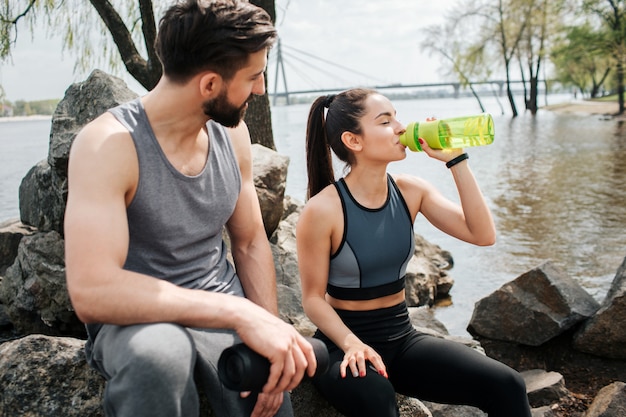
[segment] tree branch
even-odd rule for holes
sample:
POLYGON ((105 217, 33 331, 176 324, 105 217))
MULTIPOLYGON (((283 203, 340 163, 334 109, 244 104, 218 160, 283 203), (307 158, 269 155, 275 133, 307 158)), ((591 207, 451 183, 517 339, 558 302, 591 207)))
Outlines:
POLYGON ((150 69, 148 63, 139 53, 133 40, 130 32, 117 12, 108 0, 89 0, 93 7, 95 8, 111 34, 125 66, 130 74, 147 89, 151 89, 154 85, 151 84, 150 69))
POLYGON ((155 50, 155 43, 157 36, 157 30, 152 0, 139 0, 140 13, 142 24, 142 31, 148 58, 147 64, 152 73, 159 74, 154 81, 155 85, 161 73, 161 64, 155 50))
POLYGON ((0 16, 3 23, 11 24, 16 25, 19 20, 27 15, 34 6, 36 0, 31 0, 30 2, 24 11, 18 15, 13 19, 7 19, 3 16, 0 16))

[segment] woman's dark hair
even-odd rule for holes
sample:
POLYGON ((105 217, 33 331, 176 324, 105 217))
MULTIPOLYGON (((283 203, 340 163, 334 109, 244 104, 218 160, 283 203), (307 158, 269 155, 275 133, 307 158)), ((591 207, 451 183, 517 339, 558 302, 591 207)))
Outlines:
POLYGON ((248 2, 239 0, 185 0, 170 7, 161 19, 155 47, 165 75, 175 82, 183 82, 202 71, 213 70, 226 80, 230 80, 238 70, 245 66, 250 54, 269 48, 273 45, 277 37, 277 33, 270 17, 264 10, 248 2))
POLYGON ((331 149, 340 160, 350 166, 354 163, 353 155, 344 145, 341 139, 342 134, 347 131, 356 134, 361 134, 361 118, 366 114, 365 101, 370 95, 378 93, 374 90, 357 88, 345 91, 336 95, 322 96, 315 100, 309 112, 306 136, 306 147, 308 182, 307 198, 311 198, 328 185, 335 181, 332 163, 331 149))

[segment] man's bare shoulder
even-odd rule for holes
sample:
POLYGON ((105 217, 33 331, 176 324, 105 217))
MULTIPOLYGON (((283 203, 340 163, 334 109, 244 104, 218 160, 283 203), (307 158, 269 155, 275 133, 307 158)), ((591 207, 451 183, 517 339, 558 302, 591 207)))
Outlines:
POLYGON ((111 113, 105 113, 84 126, 79 132, 73 142, 70 157, 70 162, 72 158, 85 157, 93 161, 104 160, 116 164, 116 161, 125 164, 129 162, 128 158, 136 159, 136 153, 130 133, 111 113))
POLYGON ((82 144, 82 142, 94 142, 100 145, 105 141, 109 140, 113 137, 119 137, 120 135, 124 135, 130 138, 130 134, 126 128, 110 113, 107 112, 99 116, 95 119, 83 126, 75 138, 74 143, 82 144))
POLYGON ((73 178, 87 174, 95 181, 99 178, 104 182, 115 181, 120 181, 124 188, 130 188, 135 181, 137 175, 138 163, 136 151, 129 131, 110 113, 105 113, 84 126, 77 135, 72 145, 69 161, 70 167, 70 175, 74 172, 73 178))

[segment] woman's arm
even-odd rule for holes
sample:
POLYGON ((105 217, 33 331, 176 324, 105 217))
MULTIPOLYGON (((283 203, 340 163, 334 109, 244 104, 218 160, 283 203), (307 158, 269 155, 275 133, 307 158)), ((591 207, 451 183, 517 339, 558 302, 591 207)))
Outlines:
MULTIPOLYGON (((405 175, 397 176, 397 182, 414 217, 420 211, 436 227, 446 233, 461 240, 480 246, 488 246, 495 243, 496 233, 494 222, 489 208, 474 176, 469 166, 468 160, 464 160, 450 168, 459 194, 460 204, 451 201, 442 195, 433 185, 422 179, 405 175)), ((445 151, 430 149, 427 144, 423 143, 423 149, 431 157, 446 162, 459 155, 463 150, 445 151)))

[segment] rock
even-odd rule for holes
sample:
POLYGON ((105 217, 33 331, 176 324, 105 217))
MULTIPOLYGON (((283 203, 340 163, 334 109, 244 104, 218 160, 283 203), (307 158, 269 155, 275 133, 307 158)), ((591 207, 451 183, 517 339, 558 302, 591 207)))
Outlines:
POLYGON ((599 304, 572 279, 560 271, 551 262, 547 262, 523 274, 511 282, 507 283, 490 295, 477 302, 468 327, 469 333, 494 339, 519 343, 532 346, 538 346, 569 329, 578 323, 592 316, 599 309, 599 304))
POLYGON ((534 417, 557 417, 556 415, 551 408, 551 407, 547 406, 543 406, 543 407, 536 408, 531 410, 531 416, 534 417))
POLYGON ((418 307, 424 305, 433 306, 436 299, 447 296, 454 282, 449 276, 447 272, 453 265, 453 261, 450 253, 427 241, 421 235, 415 235, 415 243, 416 245, 414 255, 407 266, 405 286, 406 290, 406 301, 408 306, 413 307, 418 307))
POLYGON ((62 234, 62 221, 64 217, 65 201, 61 190, 66 179, 62 179, 55 174, 46 160, 42 160, 28 171, 20 183, 19 192, 19 200, 20 218, 22 222, 43 231, 56 231, 62 234))
POLYGON ((605 387, 600 390, 585 414, 585 417, 622 417, 626 416, 626 383, 620 381, 611 384, 605 387))
POLYGON ((70 147, 77 133, 83 126, 113 107, 138 97, 136 93, 129 89, 123 80, 99 70, 94 70, 84 82, 72 84, 66 91, 64 96, 53 113, 48 161, 51 167, 60 178, 67 178, 67 167, 70 147))
POLYGON ((598 390, 608 384, 617 380, 626 381, 626 361, 601 357, 581 352, 573 348, 572 343, 573 329, 572 329, 539 346, 531 346, 487 338, 478 336, 478 340, 488 356, 506 364, 511 367, 520 371, 536 369, 543 369, 557 372, 563 375, 569 390, 574 393, 594 396, 598 390))
POLYGON ((574 338, 574 347, 584 352, 600 356, 619 359, 626 359, 626 323, 624 319, 626 315, 626 257, 617 272, 607 295, 600 308, 595 315, 585 322, 574 338))
POLYGON ((13 264, 17 256, 19 244, 21 240, 24 236, 32 235, 36 230, 31 227, 25 225, 16 219, 0 222, 0 275, 4 275, 8 267, 13 264))
POLYGON ((14 416, 37 417, 52 416, 75 417, 98 417, 103 416, 101 401, 104 384, 103 379, 85 363, 83 348, 84 342, 71 338, 62 338, 39 335, 33 335, 0 345, 0 416, 14 416))
POLYGON ((270 243, 277 277, 277 283, 294 289, 301 294, 301 287, 296 248, 295 226, 299 218, 300 211, 296 210, 280 222, 270 239, 270 243))
POLYGON ((77 318, 70 302, 66 287, 64 261, 64 243, 60 235, 56 231, 44 233, 38 233, 22 238, 15 263, 7 270, 6 275, 0 284, 0 302, 5 305, 6 311, 17 331, 22 334, 40 333, 51 335, 77 335, 81 336, 85 334, 84 326, 77 318))
POLYGON ((419 307, 408 307, 410 321, 414 327, 420 330, 427 329, 433 330, 441 335, 448 335, 449 333, 447 329, 443 323, 435 318, 433 309, 426 306, 419 307))
POLYGON ((299 291, 282 284, 278 284, 277 293, 278 297, 279 313, 280 318, 286 322, 292 324, 299 333, 305 336, 312 336, 316 329, 316 327, 305 314, 302 307, 301 294, 299 291))
POLYGON ((283 216, 284 207, 283 203, 289 158, 259 144, 252 144, 254 183, 261 207, 265 229, 268 239, 273 233, 283 216))
POLYGON ((488 415, 479 409, 475 407, 462 405, 443 404, 428 402, 424 402, 424 404, 431 412, 433 417, 485 417, 488 415))
POLYGON ((521 375, 525 381, 530 404, 533 407, 547 406, 558 402, 563 398, 568 396, 569 392, 566 387, 564 378, 559 372, 549 372, 539 369, 521 372, 521 375))

